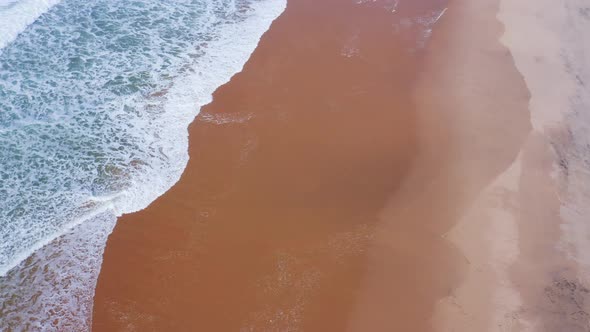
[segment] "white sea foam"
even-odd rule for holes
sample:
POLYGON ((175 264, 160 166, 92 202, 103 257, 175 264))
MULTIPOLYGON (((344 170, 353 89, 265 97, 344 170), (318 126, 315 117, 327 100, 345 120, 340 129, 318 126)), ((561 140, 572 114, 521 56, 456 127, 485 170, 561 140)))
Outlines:
POLYGON ((20 34, 0 55, 0 208, 0 273, 4 275, 0 280, 0 330, 85 330, 89 328, 93 293, 106 237, 112 228, 115 216, 143 209, 178 180, 188 161, 188 126, 202 106, 210 102, 213 91, 240 70, 271 23, 285 8, 286 0, 202 0, 194 15, 178 15, 179 8, 198 2, 188 0, 170 5, 157 1, 134 3, 100 0, 79 3, 75 0, 65 0, 20 34), (146 53, 144 47, 135 47, 139 40, 152 47, 146 53), (104 33, 115 33, 105 41, 104 33))
POLYGON ((32 23, 40 16, 61 0, 0 0, 0 50, 16 38, 19 33, 23 31, 26 27, 32 23))
POLYGON ((4 304, 0 311, 0 331, 88 331, 91 325, 94 290, 100 269, 105 242, 115 223, 117 217, 107 211, 97 215, 41 248, 0 280, 0 303, 4 304))

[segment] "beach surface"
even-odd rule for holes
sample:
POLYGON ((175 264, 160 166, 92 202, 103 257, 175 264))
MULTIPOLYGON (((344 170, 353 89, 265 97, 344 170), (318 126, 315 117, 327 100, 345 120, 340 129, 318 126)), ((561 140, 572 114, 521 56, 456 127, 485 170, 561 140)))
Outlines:
POLYGON ((212 103, 204 107, 190 127, 189 162, 179 182, 143 211, 121 217, 108 241, 95 295, 93 331, 526 331, 588 331, 586 266, 588 189, 586 121, 582 112, 590 100, 582 86, 590 81, 584 62, 589 45, 573 42, 590 22, 581 2, 572 0, 549 4, 554 11, 522 1, 477 0, 361 1, 335 0, 290 0, 284 13, 271 25, 242 71, 215 92, 212 103), (528 38, 551 32, 553 38, 528 38), (565 24, 568 17, 577 29, 565 24))
POLYGON ((590 8, 581 1, 504 1, 497 2, 497 17, 504 27, 499 41, 509 50, 529 92, 530 129, 514 162, 479 194, 472 205, 446 236, 465 254, 469 267, 463 283, 437 305, 434 324, 440 331, 589 331, 590 325, 588 251, 589 247, 588 208, 590 201, 588 163, 588 109, 590 105, 590 93, 587 88, 590 71, 587 63, 590 46, 590 8))

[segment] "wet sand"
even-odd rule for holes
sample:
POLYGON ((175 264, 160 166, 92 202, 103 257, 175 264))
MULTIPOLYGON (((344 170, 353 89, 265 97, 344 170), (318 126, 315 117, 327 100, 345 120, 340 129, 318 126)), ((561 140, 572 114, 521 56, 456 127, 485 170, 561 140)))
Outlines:
POLYGON ((499 306, 493 300, 501 291, 488 285, 506 284, 500 278, 517 279, 508 269, 515 264, 514 241, 505 243, 497 239, 512 239, 517 227, 506 211, 490 191, 499 182, 512 189, 520 176, 512 174, 530 134, 529 92, 508 48, 499 41, 504 29, 496 17, 500 5, 497 0, 407 1, 394 8, 392 1, 290 0, 286 10, 273 24, 240 74, 216 91, 212 103, 204 108, 190 128, 190 161, 180 181, 147 209, 121 218, 108 242, 96 291, 93 322, 94 331, 214 331, 256 330, 357 331, 484 331, 494 322, 495 307, 512 305, 508 297, 499 306), (502 275, 486 264, 493 252, 499 253, 502 275), (500 222, 490 223, 486 211, 496 206, 500 222))

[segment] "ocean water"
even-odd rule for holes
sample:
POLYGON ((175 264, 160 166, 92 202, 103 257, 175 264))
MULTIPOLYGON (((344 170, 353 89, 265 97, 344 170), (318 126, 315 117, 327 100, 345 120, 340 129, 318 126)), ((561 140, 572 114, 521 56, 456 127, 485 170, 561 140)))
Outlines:
POLYGON ((142 209, 172 186, 179 178, 187 162, 188 126, 204 104, 210 102, 213 91, 240 70, 271 23, 285 8, 285 0, 153 0, 131 1, 101 0, 0 0, 0 304, 0 330, 85 330, 89 328, 93 294, 105 241, 119 215, 142 209))
POLYGON ((26 27, 35 21, 38 17, 60 1, 61 0, 0 0, 0 49, 4 48, 9 43, 15 39, 26 27))

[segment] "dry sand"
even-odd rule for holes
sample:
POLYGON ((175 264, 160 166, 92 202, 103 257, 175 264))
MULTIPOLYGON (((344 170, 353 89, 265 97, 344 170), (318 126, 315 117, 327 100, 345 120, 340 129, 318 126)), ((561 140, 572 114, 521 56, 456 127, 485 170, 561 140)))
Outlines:
MULTIPOLYGON (((563 72, 564 66, 545 77, 538 71, 547 70, 533 46, 546 40, 530 38, 529 22, 538 22, 539 15, 519 21, 526 0, 516 2, 492 0, 412 1, 397 1, 291 0, 284 14, 273 23, 242 72, 216 91, 213 102, 204 108, 190 128, 190 161, 179 183, 145 210, 121 218, 109 239, 96 292, 93 324, 94 331, 250 331, 346 331, 519 331, 524 330, 587 331, 587 315, 583 301, 587 292, 580 277, 585 256, 582 216, 587 196, 578 182, 588 177, 576 138, 583 129, 565 125, 567 104, 560 115, 546 105, 562 103, 562 94, 543 93, 563 72), (546 83, 541 88, 529 82, 540 80, 546 83)), ((577 94, 575 69, 562 78, 569 97, 577 94)), ((559 47, 544 54, 549 62, 563 64, 559 47)))
POLYGON ((465 281, 437 306, 435 325, 441 331, 590 331, 589 275, 588 260, 590 230, 587 222, 590 203, 590 179, 587 159, 589 138, 587 134, 590 117, 586 114, 590 104, 590 91, 585 87, 590 77, 588 62, 590 51, 590 8, 581 1, 517 1, 503 0, 500 4, 498 17, 505 27, 501 40, 509 49, 531 95, 529 106, 532 127, 514 163, 480 194, 472 207, 447 236, 465 255, 470 264, 465 281))

